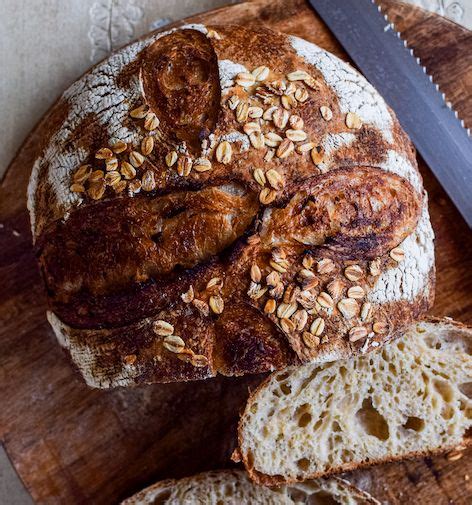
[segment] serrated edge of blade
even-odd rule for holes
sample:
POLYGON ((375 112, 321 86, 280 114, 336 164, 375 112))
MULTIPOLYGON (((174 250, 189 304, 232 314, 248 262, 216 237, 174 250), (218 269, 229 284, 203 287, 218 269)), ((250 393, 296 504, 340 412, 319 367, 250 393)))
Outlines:
POLYGON ((456 118, 469 137, 472 137, 471 128, 466 127, 464 119, 461 118, 451 102, 448 101, 445 93, 441 90, 439 85, 434 80, 432 76, 428 72, 426 66, 422 64, 421 59, 415 55, 413 48, 409 47, 407 40, 402 37, 401 32, 398 31, 393 23, 389 19, 387 14, 382 10, 382 6, 378 4, 375 0, 371 0, 372 4, 376 7, 387 23, 387 25, 384 29, 389 29, 401 40, 404 46, 415 60, 419 67, 420 67, 441 96, 444 103, 454 114, 456 118))

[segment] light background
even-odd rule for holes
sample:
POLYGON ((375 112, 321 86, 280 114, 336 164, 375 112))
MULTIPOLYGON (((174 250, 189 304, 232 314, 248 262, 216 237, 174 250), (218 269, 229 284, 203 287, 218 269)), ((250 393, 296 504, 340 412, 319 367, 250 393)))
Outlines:
MULTIPOLYGON (((0 0, 0 178, 28 132, 67 87, 93 64, 107 55, 111 50, 116 49, 150 30, 190 15, 237 1, 233 0, 0 0)), ((31 499, 20 482, 0 444, 0 504, 17 505, 32 504, 31 499)), ((472 0, 408 0, 413 3, 450 18, 472 30, 472 0)))

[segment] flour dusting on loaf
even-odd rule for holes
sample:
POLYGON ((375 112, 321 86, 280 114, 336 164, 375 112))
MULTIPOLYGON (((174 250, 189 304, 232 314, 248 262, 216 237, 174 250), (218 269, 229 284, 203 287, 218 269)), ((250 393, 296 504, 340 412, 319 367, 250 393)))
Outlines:
POLYGON ((89 385, 104 388, 120 385, 202 379, 221 373, 227 375, 263 372, 306 362, 324 362, 370 351, 397 336, 404 327, 427 310, 434 294, 434 248, 426 197, 411 144, 392 112, 371 85, 350 66, 312 43, 261 28, 256 31, 237 26, 188 25, 149 36, 113 54, 73 84, 50 113, 51 123, 41 156, 35 162, 28 190, 28 203, 36 251, 50 299, 50 324, 89 385))
POLYGON ((292 45, 299 55, 320 70, 325 80, 335 91, 338 97, 341 110, 346 113, 350 111, 358 113, 364 120, 379 129, 389 142, 393 142, 392 129, 392 117, 384 100, 370 83, 348 64, 315 45, 297 37, 291 36, 290 40, 292 45))
MULTIPOLYGON (((86 344, 86 342, 74 341, 71 337, 71 329, 61 321, 57 317, 53 312, 47 311, 47 317, 60 345, 70 353, 70 357, 82 376, 87 385, 94 388, 108 388, 116 386, 131 386, 135 381, 144 371, 133 362, 126 361, 114 369, 108 369, 106 374, 97 373, 100 369, 100 365, 97 361, 101 359, 102 355, 93 347, 86 344)), ((108 351, 110 348, 105 346, 104 351, 108 351)))
MULTIPOLYGON (((61 129, 52 137, 47 148, 41 157, 34 164, 28 188, 28 208, 30 215, 33 237, 37 236, 48 223, 41 220, 37 221, 35 200, 37 191, 41 191, 41 186, 47 183, 53 187, 56 208, 50 218, 55 219, 63 217, 71 208, 83 202, 79 194, 70 191, 70 181, 72 172, 86 160, 90 153, 81 148, 69 148, 67 144, 71 134, 88 115, 94 115, 99 124, 106 130, 110 142, 121 140, 128 143, 137 142, 138 138, 135 132, 130 130, 123 124, 129 113, 131 103, 142 95, 138 75, 133 76, 126 88, 122 88, 117 82, 116 78, 126 66, 134 61, 146 46, 159 38, 172 33, 174 29, 153 35, 144 40, 130 44, 124 49, 113 54, 74 83, 63 95, 61 100, 67 104, 68 114, 61 129), (40 180, 38 176, 47 166, 46 181, 40 180)), ((196 23, 182 27, 206 33, 206 28, 196 23)))
POLYGON ((222 91, 226 90, 234 85, 234 79, 238 74, 243 72, 247 72, 246 67, 238 63, 234 63, 233 61, 229 60, 218 60, 218 67, 221 87, 222 91))
POLYGON ((335 162, 334 156, 341 147, 347 147, 354 143, 358 139, 354 134, 346 132, 341 133, 333 134, 329 134, 324 137, 321 142, 321 146, 324 152, 324 156, 323 160, 319 165, 320 168, 325 171, 328 171, 335 162))
POLYGON ((126 51, 111 56, 70 87, 64 94, 62 99, 67 104, 68 114, 63 126, 52 138, 42 157, 35 162, 28 190, 28 206, 32 224, 33 238, 49 223, 42 221, 42 215, 51 213, 51 219, 58 219, 76 205, 82 202, 80 194, 69 191, 71 175, 87 158, 90 153, 83 148, 70 148, 66 145, 70 135, 87 115, 93 114, 98 122, 107 132, 110 138, 117 138, 127 142, 135 140, 134 134, 121 124, 129 112, 129 100, 139 95, 139 88, 136 78, 125 92, 116 85, 115 76, 128 64, 135 59, 144 46, 141 41, 128 46, 126 51), (35 201, 38 193, 45 184, 51 184, 57 209, 42 210, 38 219, 35 201), (48 167, 45 178, 40 180, 38 174, 43 172, 44 166, 48 167))
POLYGON ((422 291, 427 296, 431 295, 431 288, 428 279, 434 266, 434 252, 433 243, 434 235, 429 218, 426 203, 415 231, 402 242, 401 247, 405 253, 405 260, 396 267, 388 270, 381 274, 369 295, 369 300, 374 303, 384 303, 403 299, 413 301, 422 291))

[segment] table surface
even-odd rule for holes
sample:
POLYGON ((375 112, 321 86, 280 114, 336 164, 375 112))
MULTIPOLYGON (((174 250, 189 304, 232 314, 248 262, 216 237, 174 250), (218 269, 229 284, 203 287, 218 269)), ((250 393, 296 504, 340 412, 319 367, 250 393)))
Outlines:
MULTIPOLYGON (((3 141, 0 147, 0 178, 5 171, 11 158, 29 131, 65 88, 90 66, 110 52, 150 29, 189 15, 233 2, 226 0, 179 0, 172 2, 161 0, 72 0, 66 2, 58 0, 45 0, 40 10, 34 0, 4 0, 2 7, 4 12, 0 19, 0 61, 3 69, 0 90, 0 105, 3 115, 0 125, 0 133, 3 141)), ((0 502, 15 505, 31 503, 31 499, 11 467, 5 454, 0 446, 0 502)), ((415 0, 411 2, 445 15, 466 26, 472 27, 472 0, 449 1, 445 0, 415 0)))

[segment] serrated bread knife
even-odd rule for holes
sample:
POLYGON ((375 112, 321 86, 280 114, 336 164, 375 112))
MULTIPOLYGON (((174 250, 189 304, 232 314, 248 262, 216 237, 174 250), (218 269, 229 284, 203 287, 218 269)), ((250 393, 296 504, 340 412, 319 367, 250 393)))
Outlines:
POLYGON ((468 224, 472 229, 472 139, 457 115, 446 102, 444 96, 426 72, 373 0, 308 0, 356 64, 371 83, 376 87, 395 112, 401 124, 410 137, 425 161, 450 197, 468 224))

